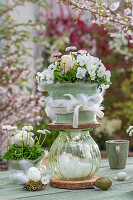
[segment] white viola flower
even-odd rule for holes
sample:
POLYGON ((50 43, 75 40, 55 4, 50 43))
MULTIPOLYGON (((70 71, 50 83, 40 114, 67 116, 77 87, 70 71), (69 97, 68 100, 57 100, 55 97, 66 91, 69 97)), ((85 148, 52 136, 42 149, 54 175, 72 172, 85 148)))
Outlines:
POLYGON ((2 128, 4 130, 12 130, 12 129, 11 125, 3 125, 2 128))
POLYGON ((110 82, 111 73, 108 69, 105 73, 107 81, 110 82))
POLYGON ((98 59, 100 58, 94 57, 94 64, 97 68, 100 63, 101 65, 101 60, 98 59))
POLYGON ((129 127, 126 131, 128 134, 133 128, 133 126, 129 126, 129 127))
POLYGON ((54 75, 53 71, 49 71, 49 72, 46 77, 47 83, 49 84, 53 84, 54 76, 54 75))
POLYGON ((90 76, 91 80, 95 80, 95 75, 92 75, 90 76))
POLYGON ((95 60, 93 56, 87 56, 86 62, 86 66, 90 67, 91 66, 95 64, 95 60))
POLYGON ((38 72, 36 78, 37 81, 41 81, 45 79, 43 72, 38 72))
POLYGON ((105 74, 106 69, 102 63, 101 66, 99 68, 97 73, 98 77, 103 77, 105 74))
POLYGON ((56 64, 51 64, 48 66, 48 70, 55 70, 57 66, 57 62, 56 64))
POLYGON ((47 185, 50 181, 50 179, 51 177, 47 175, 47 176, 42 177, 41 180, 42 184, 47 185))
POLYGON ((50 70, 44 70, 41 74, 41 76, 45 77, 43 76, 45 76, 46 79, 46 77, 49 73, 50 70))
POLYGON ((87 56, 85 55, 78 55, 77 57, 77 61, 78 61, 80 66, 82 66, 86 64, 87 56))
POLYGON ((130 129, 129 136, 132 136, 133 134, 133 128, 131 131, 130 129))
POLYGON ((78 66, 77 71, 76 77, 80 79, 84 78, 85 77, 86 69, 84 68, 79 67, 78 66))
POLYGON ((43 130, 37 130, 38 133, 44 134, 51 133, 51 132, 45 129, 43 130))
POLYGON ((25 126, 21 129, 24 131, 27 131, 25 130, 29 131, 33 130, 33 127, 31 126, 25 126))
POLYGON ((93 66, 88 67, 90 66, 87 66, 87 70, 90 75, 93 76, 94 76, 97 68, 95 65, 91 65, 93 66))

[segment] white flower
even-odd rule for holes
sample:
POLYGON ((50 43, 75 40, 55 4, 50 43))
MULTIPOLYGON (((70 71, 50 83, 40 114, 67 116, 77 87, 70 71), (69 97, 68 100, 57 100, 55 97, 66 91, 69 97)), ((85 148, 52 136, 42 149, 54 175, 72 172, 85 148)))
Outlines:
POLYGON ((27 131, 25 130, 29 131, 33 130, 33 127, 31 126, 25 126, 21 129, 24 131, 27 131))
POLYGON ((61 58, 61 68, 64 69, 64 65, 65 65, 65 68, 69 68, 71 65, 72 60, 72 56, 70 55, 63 55, 61 58), (66 64, 64 64, 64 63, 65 63, 66 64))
POLYGON ((95 75, 91 75, 91 80, 95 80, 95 75))
POLYGON ((126 131, 128 134, 133 128, 133 126, 129 126, 129 127, 126 131))
POLYGON ((84 78, 85 77, 86 69, 84 68, 78 67, 76 77, 80 79, 84 78))
POLYGON ((16 126, 12 126, 11 129, 12 130, 16 130, 18 128, 16 126))
POLYGON ((53 84, 54 76, 53 71, 49 71, 46 77, 46 78, 48 84, 53 84))
POLYGON ((41 180, 42 184, 46 185, 47 184, 50 182, 50 176, 45 176, 41 178, 41 180))
POLYGON ((107 81, 110 82, 111 73, 108 69, 105 73, 107 81))
POLYGON ((111 3, 109 7, 111 11, 113 11, 117 10, 120 4, 120 2, 115 2, 111 3))
POLYGON ((99 68, 97 73, 98 77, 103 77, 105 75, 105 71, 106 69, 102 63, 101 66, 99 68))
POLYGON ((133 128, 131 131, 130 129, 129 136, 132 136, 133 134, 133 128))
POLYGON ((78 55, 77 57, 77 61, 78 61, 80 66, 82 66, 86 64, 87 56, 85 55, 78 55))
POLYGON ((97 68, 95 65, 91 65, 93 66, 88 67, 90 66, 87 66, 88 73, 92 76, 96 75, 95 74, 95 72, 97 68))
POLYGON ((51 132, 45 129, 43 130, 37 130, 38 133, 44 134, 51 133, 51 132))
POLYGON ((18 131, 18 134, 23 135, 27 135, 27 131, 21 130, 23 131, 18 131))
POLYGON ((90 67, 90 66, 94 65, 96 61, 93 56, 87 56, 86 62, 86 66, 90 67))
POLYGON ((57 61, 55 64, 51 64, 48 66, 48 70, 55 70, 57 66, 57 61))
POLYGON ((127 15, 131 14, 131 10, 128 8, 124 10, 124 13, 127 15))
POLYGON ((2 128, 4 130, 12 130, 12 127, 9 125, 3 125, 2 128))
POLYGON ((30 167, 32 168, 29 168, 27 175, 28 179, 33 181, 37 181, 41 180, 41 174, 39 170, 35 167, 30 167))

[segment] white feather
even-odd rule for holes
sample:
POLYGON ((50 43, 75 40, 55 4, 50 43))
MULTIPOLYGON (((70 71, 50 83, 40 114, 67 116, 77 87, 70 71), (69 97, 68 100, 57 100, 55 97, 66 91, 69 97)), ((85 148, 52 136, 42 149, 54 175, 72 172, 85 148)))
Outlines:
POLYGON ((33 167, 33 163, 28 160, 24 159, 23 159, 19 161, 19 163, 21 167, 24 171, 29 171, 27 170, 31 167, 33 167))
POLYGON ((28 182, 29 179, 27 177, 24 173, 20 172, 21 173, 15 173, 10 175, 10 179, 13 180, 19 181, 20 182, 24 184, 28 182))

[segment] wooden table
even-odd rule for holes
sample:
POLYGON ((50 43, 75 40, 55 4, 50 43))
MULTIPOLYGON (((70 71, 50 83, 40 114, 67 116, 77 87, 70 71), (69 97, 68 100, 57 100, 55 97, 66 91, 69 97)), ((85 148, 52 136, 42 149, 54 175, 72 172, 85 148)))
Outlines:
POLYGON ((111 170, 109 167, 108 162, 107 160, 102 160, 100 169, 97 175, 102 176, 106 176, 112 179, 113 183, 112 187, 109 190, 105 191, 98 191, 93 189, 79 190, 71 190, 52 188, 49 184, 44 190, 36 192, 30 192, 23 189, 18 185, 12 184, 8 178, 9 172, 0 172, 0 200, 9 199, 33 200, 85 200, 132 200, 133 198, 133 158, 128 158, 126 169, 124 171, 129 174, 127 175, 132 175, 132 178, 126 181, 115 181, 114 178, 115 175, 122 170, 111 170))

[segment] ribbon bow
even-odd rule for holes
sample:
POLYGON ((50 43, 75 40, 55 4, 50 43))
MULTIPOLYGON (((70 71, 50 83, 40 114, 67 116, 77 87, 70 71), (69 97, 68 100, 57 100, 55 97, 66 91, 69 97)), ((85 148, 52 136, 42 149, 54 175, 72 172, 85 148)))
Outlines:
POLYGON ((103 118, 104 114, 102 111, 103 109, 104 108, 100 106, 103 100, 103 96, 99 93, 92 96, 88 96, 85 94, 78 94, 76 99, 72 94, 65 94, 63 95, 70 98, 69 100, 65 99, 54 100, 52 97, 53 96, 45 97, 43 99, 41 105, 44 106, 45 106, 45 111, 47 115, 52 121, 52 123, 56 123, 57 118, 56 114, 64 114, 73 113, 73 128, 78 128, 79 116, 79 112, 82 111, 90 111, 100 118, 103 118))

